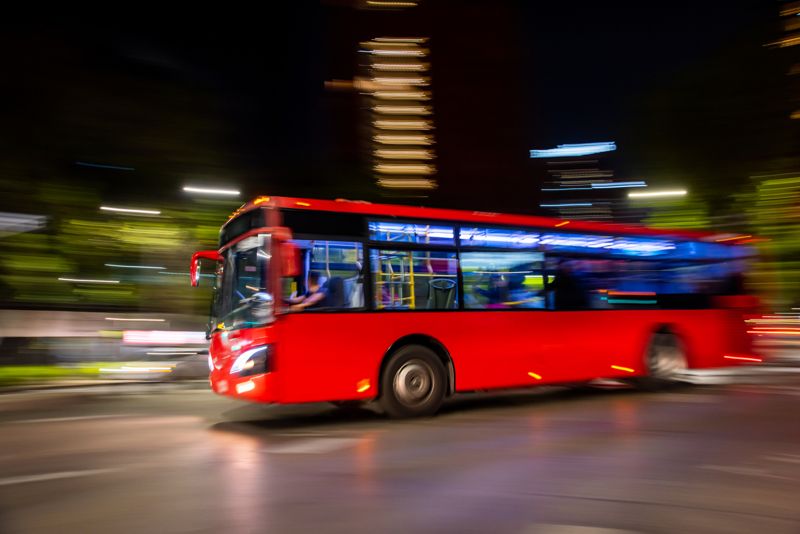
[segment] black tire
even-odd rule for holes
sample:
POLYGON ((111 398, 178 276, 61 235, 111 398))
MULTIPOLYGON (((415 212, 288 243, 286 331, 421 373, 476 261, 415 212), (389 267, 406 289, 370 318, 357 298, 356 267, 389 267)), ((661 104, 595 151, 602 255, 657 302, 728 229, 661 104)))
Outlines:
POLYGON ((681 383, 681 373, 688 367, 686 352, 679 336, 667 329, 662 329, 653 333, 648 344, 644 357, 644 364, 648 375, 635 379, 634 384, 641 389, 655 391, 672 387, 681 383))
POLYGON ((447 374, 444 366, 436 354, 428 348, 418 345, 407 345, 399 349, 391 355, 381 377, 381 387, 380 404, 385 413, 394 418, 429 416, 436 413, 444 400, 447 389, 447 374))

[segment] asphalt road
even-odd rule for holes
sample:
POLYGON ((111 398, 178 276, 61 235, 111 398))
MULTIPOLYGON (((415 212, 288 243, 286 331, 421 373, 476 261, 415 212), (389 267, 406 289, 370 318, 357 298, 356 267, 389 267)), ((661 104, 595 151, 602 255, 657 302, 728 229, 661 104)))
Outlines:
POLYGON ((597 533, 622 532, 800 533, 800 377, 771 383, 697 387, 655 394, 621 390, 539 390, 522 394, 464 396, 449 403, 437 418, 391 422, 369 410, 343 411, 323 405, 292 407, 255 406, 217 397, 201 387, 151 385, 0 395, 0 532, 114 533, 255 532, 384 532, 597 533))

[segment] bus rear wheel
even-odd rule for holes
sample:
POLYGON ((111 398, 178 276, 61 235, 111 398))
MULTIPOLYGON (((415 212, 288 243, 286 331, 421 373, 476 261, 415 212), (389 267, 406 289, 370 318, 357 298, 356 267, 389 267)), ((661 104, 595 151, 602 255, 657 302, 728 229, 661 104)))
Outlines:
POLYGON ((637 380, 637 385, 645 389, 652 390, 663 389, 669 386, 673 386, 681 382, 681 375, 688 367, 686 354, 682 343, 679 337, 669 330, 665 329, 654 332, 648 345, 645 356, 645 363, 648 375, 637 380))
POLYGON ((380 405, 390 417, 401 418, 433 415, 439 410, 446 393, 446 370, 438 356, 428 348, 418 345, 408 345, 397 350, 390 358, 382 374, 380 405))

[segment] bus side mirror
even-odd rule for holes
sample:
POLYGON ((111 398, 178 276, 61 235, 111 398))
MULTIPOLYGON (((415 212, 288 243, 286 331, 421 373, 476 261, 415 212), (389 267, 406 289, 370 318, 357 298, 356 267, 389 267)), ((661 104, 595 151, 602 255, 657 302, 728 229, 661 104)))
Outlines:
POLYGON ((299 254, 299 250, 295 244, 284 240, 281 245, 282 276, 287 277, 292 277, 297 276, 300 272, 299 266, 300 262, 299 254))
POLYGON ((210 250, 208 251, 200 251, 196 252, 192 255, 190 267, 190 279, 192 287, 198 287, 200 277, 199 262, 202 259, 209 259, 218 262, 222 261, 222 256, 216 251, 210 250))

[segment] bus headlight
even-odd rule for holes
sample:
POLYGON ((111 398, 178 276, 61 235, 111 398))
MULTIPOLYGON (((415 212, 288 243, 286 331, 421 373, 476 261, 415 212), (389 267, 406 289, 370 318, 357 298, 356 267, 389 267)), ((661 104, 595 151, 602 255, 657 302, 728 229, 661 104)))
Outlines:
POLYGON ((231 367, 230 373, 245 376, 264 373, 268 372, 268 361, 270 350, 270 345, 264 345, 247 350, 238 356, 231 367))

